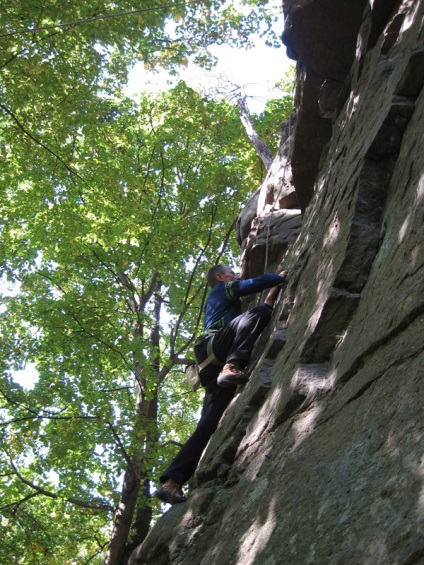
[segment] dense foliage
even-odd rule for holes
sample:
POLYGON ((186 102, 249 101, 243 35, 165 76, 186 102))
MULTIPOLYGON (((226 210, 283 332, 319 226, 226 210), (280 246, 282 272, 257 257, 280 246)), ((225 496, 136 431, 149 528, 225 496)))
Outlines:
POLYGON ((248 40, 250 31, 265 21, 264 3, 250 2, 244 17, 229 3, 224 13, 218 1, 180 3, 158 10, 156 2, 124 3, 61 2, 52 1, 42 4, 0 4, 2 17, 0 76, 0 158, 0 255, 4 293, 1 312, 0 407, 3 541, 0 547, 0 563, 101 563, 110 539, 118 548, 109 563, 120 562, 129 531, 115 512, 118 500, 127 505, 129 518, 135 515, 134 544, 151 517, 150 484, 192 430, 199 398, 186 387, 182 367, 201 324, 201 305, 205 295, 204 270, 217 259, 232 257, 231 225, 242 203, 262 179, 259 163, 243 134, 235 108, 227 103, 205 99, 181 82, 167 93, 143 95, 137 104, 121 95, 129 66, 137 56, 152 66, 184 64, 190 56, 207 63, 207 45, 213 41, 248 40), (22 387, 13 379, 14 371, 34 362, 39 376, 34 388, 22 387), (136 12, 124 18, 117 13, 136 12))
MULTIPOLYGON (((3 264, 10 279, 20 283, 18 295, 7 299, 2 319, 3 383, 2 391, 5 422, 3 426, 3 455, 10 508, 9 521, 19 511, 22 527, 34 533, 34 527, 22 518, 35 501, 22 502, 26 496, 41 495, 40 487, 64 499, 75 498, 91 505, 114 506, 125 460, 122 448, 130 445, 134 424, 135 398, 132 392, 137 366, 141 366, 143 395, 147 397, 156 389, 157 377, 150 361, 158 352, 152 350, 150 333, 154 316, 151 285, 160 280, 159 292, 168 316, 161 326, 160 365, 169 364, 189 344, 198 329, 201 298, 204 294, 203 270, 218 256, 229 229, 228 220, 237 216, 239 198, 248 191, 252 152, 243 139, 236 111, 224 102, 218 104, 202 99, 182 82, 174 90, 155 98, 144 96, 138 109, 128 101, 99 103, 98 121, 79 130, 72 141, 74 174, 58 166, 40 146, 33 147, 24 134, 15 143, 17 176, 6 186, 2 202, 3 264), (13 382, 10 371, 23 366, 25 362, 35 362, 40 376, 33 390, 24 390, 13 382)), ((176 371, 170 384, 161 391, 164 406, 173 406, 172 413, 160 412, 161 442, 168 438, 181 441, 188 435, 191 414, 197 398, 190 394, 176 371)), ((38 519, 41 531, 52 531, 44 524, 51 514, 43 510, 38 519)), ((146 467, 154 468, 158 455, 155 451, 146 467)), ((77 520, 73 529, 87 528, 87 521, 77 520)), ((37 543, 46 551, 42 535, 38 532, 37 543)), ((97 526, 107 521, 94 512, 97 526)), ((166 448, 160 458, 172 456, 172 449, 166 448)), ((56 512, 55 498, 50 498, 51 512, 56 512)))

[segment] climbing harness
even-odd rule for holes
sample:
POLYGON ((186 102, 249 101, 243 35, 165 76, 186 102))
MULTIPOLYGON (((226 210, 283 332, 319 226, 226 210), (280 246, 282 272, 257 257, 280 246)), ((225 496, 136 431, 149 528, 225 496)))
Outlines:
POLYGON ((224 364, 217 359, 213 351, 213 339, 218 330, 208 330, 196 339, 195 345, 199 345, 202 341, 207 340, 206 351, 207 357, 200 364, 194 363, 190 363, 185 370, 187 380, 192 390, 196 392, 201 384, 200 379, 200 372, 211 363, 222 368, 224 364))

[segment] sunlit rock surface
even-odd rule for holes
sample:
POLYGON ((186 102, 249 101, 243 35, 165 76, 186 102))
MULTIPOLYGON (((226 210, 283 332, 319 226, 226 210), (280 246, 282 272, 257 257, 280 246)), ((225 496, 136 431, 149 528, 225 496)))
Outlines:
POLYGON ((423 396, 424 350, 424 34, 423 27, 424 1, 285 0, 286 26, 284 38, 290 54, 299 59, 299 88, 296 131, 292 140, 290 174, 283 180, 278 166, 256 197, 256 209, 244 223, 242 247, 245 271, 264 268, 265 252, 254 263, 248 256, 266 244, 266 222, 272 222, 278 242, 268 247, 268 263, 273 271, 281 260, 290 270, 288 288, 275 310, 272 323, 256 345, 252 360, 252 378, 227 410, 202 459, 193 481, 189 500, 165 513, 139 548, 132 554, 131 564, 174 565, 387 564, 411 565, 424 563, 424 421, 423 396), (266 210, 281 185, 290 194, 293 185, 303 213, 302 226, 294 202, 266 210), (287 218, 299 223, 287 232, 287 218))

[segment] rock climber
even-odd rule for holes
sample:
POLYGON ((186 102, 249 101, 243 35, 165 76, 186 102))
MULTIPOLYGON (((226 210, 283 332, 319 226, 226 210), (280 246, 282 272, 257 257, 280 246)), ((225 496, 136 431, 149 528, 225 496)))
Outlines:
POLYGON ((204 332, 196 341, 194 349, 195 357, 200 369, 200 379, 205 392, 201 416, 195 431, 184 445, 160 478, 161 487, 153 494, 162 501, 172 505, 187 500, 183 495, 182 486, 194 473, 203 451, 216 428, 222 415, 234 396, 238 385, 244 385, 250 378, 244 371, 249 362, 254 343, 271 319, 274 303, 287 276, 287 271, 278 274, 265 274, 251 279, 241 280, 231 267, 224 265, 215 265, 207 272, 207 281, 211 289, 205 304, 204 315, 204 332), (243 313, 240 298, 266 290, 271 288, 263 304, 243 313))

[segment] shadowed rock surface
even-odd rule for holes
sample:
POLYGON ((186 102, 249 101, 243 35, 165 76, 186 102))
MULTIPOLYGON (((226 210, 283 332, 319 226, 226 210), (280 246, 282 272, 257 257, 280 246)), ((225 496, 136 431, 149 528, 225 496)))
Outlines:
POLYGON ((288 285, 275 310, 271 324, 256 344, 252 359, 252 378, 231 403, 211 440, 192 481, 189 500, 165 513, 130 559, 131 565, 174 565, 387 564, 412 565, 424 563, 424 412, 423 406, 424 340, 424 0, 356 0, 285 0, 285 41, 289 54, 299 60, 296 126, 284 141, 266 180, 238 222, 244 272, 249 275, 276 270, 281 262, 290 270, 288 285))

